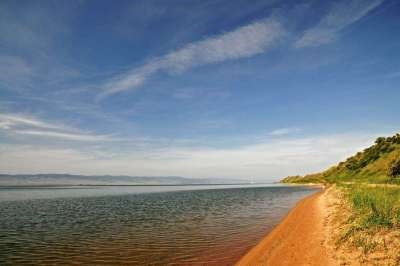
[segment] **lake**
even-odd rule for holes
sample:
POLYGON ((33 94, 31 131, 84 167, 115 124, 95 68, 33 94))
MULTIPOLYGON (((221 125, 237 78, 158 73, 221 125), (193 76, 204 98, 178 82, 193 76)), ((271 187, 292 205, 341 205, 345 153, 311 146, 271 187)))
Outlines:
POLYGON ((108 265, 232 265, 261 240, 288 212, 299 200, 315 192, 317 188, 279 185, 208 185, 206 186, 129 186, 14 188, 0 188, 0 265, 80 265, 85 264, 108 265))

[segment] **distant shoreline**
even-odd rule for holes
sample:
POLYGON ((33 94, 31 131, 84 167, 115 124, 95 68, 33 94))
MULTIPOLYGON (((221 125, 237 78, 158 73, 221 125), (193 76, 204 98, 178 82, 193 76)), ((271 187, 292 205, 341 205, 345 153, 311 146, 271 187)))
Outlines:
POLYGON ((132 187, 155 186, 229 186, 238 185, 236 186, 243 185, 255 185, 253 186, 262 185, 272 185, 291 186, 286 184, 266 183, 218 183, 216 184, 79 184, 75 185, 63 184, 57 185, 59 184, 39 185, 0 185, 0 189, 3 188, 72 188, 77 187, 75 188, 84 187, 132 187))

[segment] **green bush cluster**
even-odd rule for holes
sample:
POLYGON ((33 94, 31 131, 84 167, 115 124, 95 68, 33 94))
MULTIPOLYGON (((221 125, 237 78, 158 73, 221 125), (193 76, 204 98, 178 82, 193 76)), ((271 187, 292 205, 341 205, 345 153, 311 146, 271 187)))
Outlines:
POLYGON ((396 149, 396 144, 400 144, 400 134, 395 134, 397 135, 388 138, 382 137, 377 138, 374 145, 366 149, 362 152, 357 153, 356 155, 349 158, 343 163, 340 164, 343 165, 349 170, 354 171, 361 169, 380 158, 382 154, 387 154, 396 149))
POLYGON ((388 171, 388 176, 392 178, 400 177, 400 158, 396 158, 398 159, 393 160, 390 165, 388 171))
POLYGON ((377 138, 374 144, 370 147, 341 162, 337 165, 330 168, 324 172, 302 176, 293 176, 285 178, 282 182, 287 183, 327 183, 350 182, 384 183, 400 184, 400 134, 389 137, 381 137, 377 138))

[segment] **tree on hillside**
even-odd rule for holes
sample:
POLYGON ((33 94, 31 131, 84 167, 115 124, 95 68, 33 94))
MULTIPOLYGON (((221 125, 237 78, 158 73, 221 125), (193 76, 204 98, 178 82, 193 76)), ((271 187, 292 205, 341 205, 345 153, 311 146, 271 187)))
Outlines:
POLYGON ((384 137, 379 137, 375 140, 375 144, 383 144, 381 143, 385 142, 386 138, 384 137))
POLYGON ((389 167, 388 172, 388 174, 391 178, 400 177, 400 157, 394 160, 393 160, 389 167))

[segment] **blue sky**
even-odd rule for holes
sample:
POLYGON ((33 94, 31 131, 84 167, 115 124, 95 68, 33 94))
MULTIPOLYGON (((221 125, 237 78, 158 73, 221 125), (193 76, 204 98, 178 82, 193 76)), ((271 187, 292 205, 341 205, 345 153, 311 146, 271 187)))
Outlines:
POLYGON ((260 180, 276 180, 286 175, 307 173, 320 170, 371 144, 377 136, 399 132, 400 66, 400 3, 394 0, 308 1, 213 1, 0 1, 0 173, 52 173, 144 175, 148 176, 173 175, 193 177, 227 177, 260 180))

